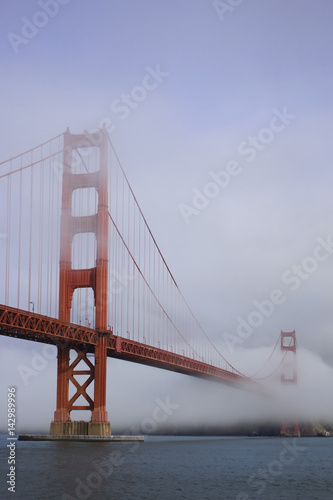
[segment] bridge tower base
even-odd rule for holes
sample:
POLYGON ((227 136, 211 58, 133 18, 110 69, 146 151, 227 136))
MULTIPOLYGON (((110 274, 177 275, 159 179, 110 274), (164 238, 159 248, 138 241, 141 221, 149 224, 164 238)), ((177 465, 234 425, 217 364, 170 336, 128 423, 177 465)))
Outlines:
POLYGON ((280 433, 282 436, 291 437, 301 437, 301 434, 299 426, 297 422, 296 423, 290 424, 283 423, 282 426, 280 433))
POLYGON ((79 436, 111 436, 111 426, 110 422, 95 422, 73 421, 68 422, 51 422, 50 429, 50 434, 54 436, 79 436))

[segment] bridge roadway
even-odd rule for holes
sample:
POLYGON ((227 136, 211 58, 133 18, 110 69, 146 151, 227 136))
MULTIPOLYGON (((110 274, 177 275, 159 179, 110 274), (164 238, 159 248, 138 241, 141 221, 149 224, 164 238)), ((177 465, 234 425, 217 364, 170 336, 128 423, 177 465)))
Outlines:
MULTIPOLYGON (((238 386, 250 390, 258 390, 261 385, 248 378, 241 375, 197 360, 115 335, 110 331, 101 333, 106 335, 108 339, 107 356, 112 357, 185 374, 208 379, 218 382, 238 386)), ((66 343, 73 346, 83 346, 93 353, 100 333, 93 329, 79 325, 62 322, 56 319, 11 307, 0 305, 0 335, 21 339, 51 344, 60 346, 66 343)))

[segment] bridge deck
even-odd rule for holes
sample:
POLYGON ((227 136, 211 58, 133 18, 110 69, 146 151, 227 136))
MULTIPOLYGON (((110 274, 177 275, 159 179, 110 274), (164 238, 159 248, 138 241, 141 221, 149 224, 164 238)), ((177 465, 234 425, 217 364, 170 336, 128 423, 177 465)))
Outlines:
MULTIPOLYGON (((194 359, 118 336, 113 335, 111 331, 103 332, 107 336, 108 340, 107 356, 116 358, 203 378, 208 378, 217 382, 235 385, 246 385, 248 389, 258 389, 259 384, 244 376, 194 359)), ((53 318, 2 305, 0 305, 0 334, 14 338, 46 343, 59 346, 68 344, 78 346, 91 347, 91 352, 94 352, 94 346, 96 345, 99 333, 93 329, 69 323, 65 323, 53 318)))

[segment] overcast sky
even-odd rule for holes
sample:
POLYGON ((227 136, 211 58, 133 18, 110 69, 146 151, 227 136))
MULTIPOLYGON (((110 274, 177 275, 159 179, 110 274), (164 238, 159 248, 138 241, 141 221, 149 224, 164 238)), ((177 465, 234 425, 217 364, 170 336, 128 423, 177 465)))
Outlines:
MULTIPOLYGON (((214 2, 210 0, 114 0, 110 1, 64 0, 3 0, 0 7, 1 55, 1 161, 20 153, 70 128, 75 134, 107 124, 114 145, 153 233, 181 289, 204 328, 218 344, 229 360, 241 370, 253 369, 265 361, 281 330, 296 330, 301 365, 316 378, 319 387, 332 376, 333 358, 332 316, 333 258, 331 137, 332 125, 332 24, 333 6, 331 0, 258 0, 214 2), (236 333, 240 322, 258 318, 258 304, 274 299, 273 310, 265 302, 270 314, 243 339, 236 333)), ((16 366, 31 363, 31 349, 43 347, 1 338, 3 364, 8 367, 2 385, 15 384, 32 397, 48 380, 51 394, 45 406, 44 424, 52 417, 55 403, 55 360, 50 361, 44 372, 25 387, 16 366)), ((184 394, 178 387, 176 396, 181 401, 190 383, 186 377, 167 373, 152 376, 152 369, 109 360, 109 373, 113 370, 122 391, 137 391, 132 381, 135 376, 146 389, 145 396, 151 403, 156 395, 172 395, 175 385, 184 381, 184 394)), ((118 400, 113 398, 118 420, 122 418, 118 400)))

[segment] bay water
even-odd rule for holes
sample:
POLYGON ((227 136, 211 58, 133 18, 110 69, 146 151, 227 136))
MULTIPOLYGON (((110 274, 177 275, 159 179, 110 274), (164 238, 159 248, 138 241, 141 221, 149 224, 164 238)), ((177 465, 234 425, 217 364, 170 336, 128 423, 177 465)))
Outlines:
POLYGON ((250 500, 254 499, 277 500, 333 500, 333 438, 208 437, 145 436, 145 442, 106 442, 102 443, 66 442, 43 442, 15 441, 15 493, 8 490, 9 457, 8 436, 4 434, 0 436, 0 499, 34 500, 45 499, 74 500, 103 499, 128 500, 169 500, 173 499, 204 500, 250 500))

